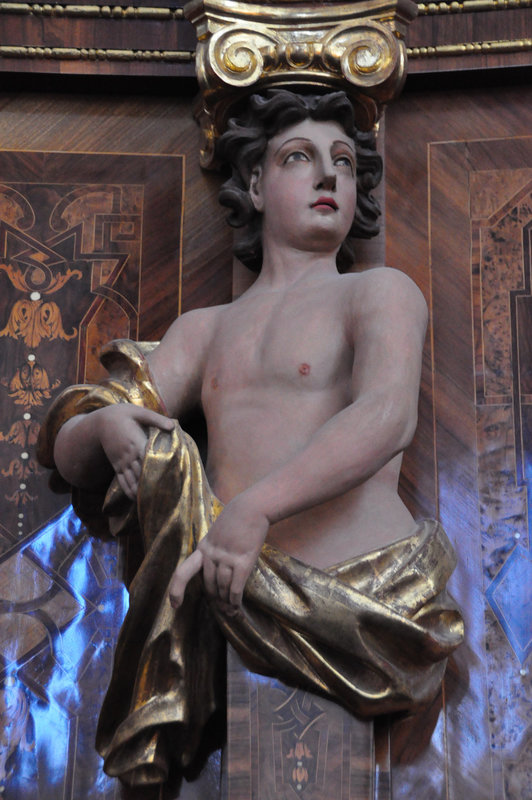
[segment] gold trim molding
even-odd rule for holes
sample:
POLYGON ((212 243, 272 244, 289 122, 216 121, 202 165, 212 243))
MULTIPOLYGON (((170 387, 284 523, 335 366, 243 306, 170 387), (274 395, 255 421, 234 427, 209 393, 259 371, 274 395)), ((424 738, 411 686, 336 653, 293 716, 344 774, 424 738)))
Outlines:
POLYGON ((201 159, 202 166, 213 166, 215 141, 223 130, 235 104, 248 94, 270 88, 310 88, 344 89, 353 101, 359 127, 367 130, 376 124, 384 107, 400 90, 404 81, 406 65, 405 33, 408 25, 417 13, 417 5, 411 0, 360 0, 356 2, 301 3, 285 2, 259 4, 242 0, 191 0, 184 8, 185 17, 195 25, 198 41, 196 56, 196 71, 203 100, 196 113, 203 132, 201 159))
POLYGON ((175 63, 192 62, 194 58, 194 51, 163 51, 91 48, 75 48, 24 46, 0 46, 0 58, 35 58, 67 60, 116 61, 145 62, 160 62, 175 63))
POLYGON ((467 0, 447 2, 443 0, 440 2, 418 3, 419 15, 446 15, 477 12, 509 10, 527 8, 532 6, 532 0, 467 0))
POLYGON ((483 42, 476 42, 444 45, 409 48, 407 50, 408 57, 413 59, 418 58, 453 57, 475 55, 484 55, 502 53, 526 52, 532 50, 532 40, 531 38, 516 40, 499 40, 483 42))
POLYGON ((179 8, 132 6, 91 5, 47 4, 16 2, 0 2, 0 13, 8 14, 42 16, 48 17, 87 18, 99 18, 121 20, 137 19, 144 20, 170 20, 183 19, 183 9, 179 8))

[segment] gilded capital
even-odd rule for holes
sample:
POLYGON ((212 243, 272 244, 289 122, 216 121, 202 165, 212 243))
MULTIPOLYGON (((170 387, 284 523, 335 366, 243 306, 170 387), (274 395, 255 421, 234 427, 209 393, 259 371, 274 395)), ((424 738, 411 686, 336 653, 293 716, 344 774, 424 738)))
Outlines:
POLYGON ((384 107, 400 90, 404 81, 406 64, 405 30, 417 12, 417 4, 411 0, 364 0, 322 3, 300 2, 255 3, 232 0, 192 0, 184 8, 185 16, 195 24, 198 40, 196 68, 202 99, 197 111, 204 138, 201 154, 202 166, 212 166, 215 140, 224 130, 232 109, 246 95, 269 88, 344 90, 353 101, 358 127, 368 131, 378 120, 384 107))

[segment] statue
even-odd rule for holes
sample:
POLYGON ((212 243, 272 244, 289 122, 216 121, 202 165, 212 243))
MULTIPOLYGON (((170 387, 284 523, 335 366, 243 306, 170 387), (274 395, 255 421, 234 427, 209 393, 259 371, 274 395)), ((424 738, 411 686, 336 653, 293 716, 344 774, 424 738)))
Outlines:
POLYGON ((406 710, 429 701, 439 688, 448 655, 463 640, 463 620, 444 587, 456 561, 450 544, 437 521, 415 522, 397 494, 402 452, 414 434, 427 311, 421 292, 403 273, 383 267, 356 274, 339 272, 351 259, 349 236, 376 233, 378 209, 369 192, 379 182, 381 166, 370 135, 355 131, 352 107, 343 92, 298 96, 282 90, 252 97, 243 118, 231 122, 220 143, 220 154, 232 163, 233 176, 222 188, 221 201, 232 209, 231 223, 247 227, 237 246, 240 259, 261 272, 252 287, 230 305, 191 311, 175 321, 159 345, 112 342, 101 356, 111 376, 99 386, 73 386, 56 401, 41 434, 40 458, 75 488, 74 501, 80 515, 91 520, 110 482, 104 506, 113 532, 138 537, 142 551, 130 589, 131 605, 118 642, 112 681, 101 713, 97 744, 108 772, 135 786, 164 782, 170 772, 189 773, 213 743, 209 740, 223 711, 223 633, 251 669, 327 695, 361 717, 406 710), (198 406, 205 413, 209 447, 204 468, 195 444, 176 421, 198 406))

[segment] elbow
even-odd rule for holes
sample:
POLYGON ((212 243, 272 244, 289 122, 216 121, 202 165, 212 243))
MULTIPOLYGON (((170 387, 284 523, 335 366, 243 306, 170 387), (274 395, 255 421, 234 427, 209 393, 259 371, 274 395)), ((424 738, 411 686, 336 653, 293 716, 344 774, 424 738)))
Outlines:
POLYGON ((390 401, 389 397, 382 412, 382 425, 390 447, 390 458, 404 451, 410 444, 416 431, 418 421, 417 404, 397 402, 397 399, 390 401))
POLYGON ((413 413, 409 414, 403 422, 400 439, 400 451, 404 450, 409 446, 413 439, 417 428, 418 419, 417 410, 413 413))

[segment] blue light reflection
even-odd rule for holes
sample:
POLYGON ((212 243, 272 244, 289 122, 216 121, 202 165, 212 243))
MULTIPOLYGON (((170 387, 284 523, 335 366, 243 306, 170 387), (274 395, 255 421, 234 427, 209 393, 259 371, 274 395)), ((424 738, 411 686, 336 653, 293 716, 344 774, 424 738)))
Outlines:
POLYGON ((120 579, 118 542, 93 539, 69 506, 61 515, 45 526, 24 551, 30 561, 49 575, 53 582, 53 592, 44 597, 42 607, 33 612, 47 633, 39 644, 10 665, 0 686, 0 716, 12 716, 7 749, 0 748, 0 791, 6 800, 23 800, 37 796, 43 800, 89 797, 93 800, 108 798, 114 783, 102 773, 100 759, 94 749, 94 738, 99 710, 110 675, 114 647, 118 632, 128 607, 128 595, 120 579))

